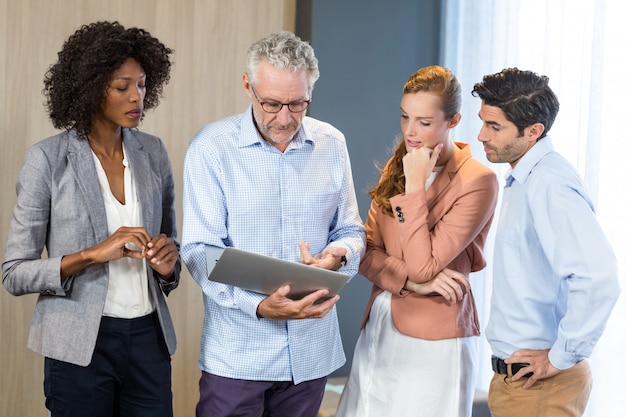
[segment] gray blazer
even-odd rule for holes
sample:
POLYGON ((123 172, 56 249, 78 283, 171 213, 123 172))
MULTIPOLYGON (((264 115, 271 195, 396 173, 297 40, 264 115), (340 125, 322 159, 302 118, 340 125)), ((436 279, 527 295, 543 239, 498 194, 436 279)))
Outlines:
MULTIPOLYGON (((62 257, 102 242, 108 237, 107 219, 97 174, 91 151, 87 141, 78 139, 75 130, 58 134, 33 145, 27 152, 16 184, 17 202, 10 226, 2 270, 3 284, 12 295, 39 293, 29 334, 28 347, 47 357, 83 366, 90 364, 95 345, 108 287, 108 263, 89 266, 62 282, 60 278, 60 265, 62 257), (46 257, 41 256, 44 249, 48 252, 46 257)), ((152 236, 163 233, 176 239, 174 199, 174 182, 169 158, 165 146, 159 138, 140 132, 123 129, 123 137, 142 212, 143 225, 152 236)), ((175 282, 167 283, 148 267, 148 283, 170 355, 176 350, 176 340, 173 325, 164 296, 178 286, 181 265, 179 260, 175 269, 175 282)))

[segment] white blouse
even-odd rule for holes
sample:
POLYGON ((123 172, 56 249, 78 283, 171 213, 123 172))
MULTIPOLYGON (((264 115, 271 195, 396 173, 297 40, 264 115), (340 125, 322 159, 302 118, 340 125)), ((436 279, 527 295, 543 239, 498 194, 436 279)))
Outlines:
MULTIPOLYGON (((146 260, 125 257, 115 260, 109 261, 109 283, 103 315, 112 317, 125 318, 134 318, 144 316, 154 311, 154 304, 148 289, 146 260)), ((122 226, 135 227, 140 227, 142 224, 140 203, 137 197, 130 167, 127 159, 124 144, 122 144, 124 155, 123 163, 124 167, 124 182, 125 204, 121 204, 115 197, 110 188, 107 176, 97 156, 92 152, 105 205, 109 236, 122 226)), ((128 243, 127 249, 137 249, 136 245, 128 243)))

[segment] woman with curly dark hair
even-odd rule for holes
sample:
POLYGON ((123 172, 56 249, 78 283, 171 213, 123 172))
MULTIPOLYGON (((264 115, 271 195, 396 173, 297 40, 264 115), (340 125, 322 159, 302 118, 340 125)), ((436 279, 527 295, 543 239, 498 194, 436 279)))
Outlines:
POLYGON ((177 287, 181 268, 176 237, 174 202, 174 184, 168 152, 160 139, 137 130, 145 111, 156 106, 169 78, 171 50, 143 29, 125 28, 117 22, 98 22, 80 27, 65 43, 56 62, 47 72, 44 80, 48 111, 53 125, 63 131, 32 146, 27 152, 17 182, 17 198, 2 267, 4 285, 12 295, 39 293, 27 346, 45 357, 44 386, 47 407, 53 416, 172 416, 171 368, 170 357, 176 346, 175 334, 164 296, 177 287))

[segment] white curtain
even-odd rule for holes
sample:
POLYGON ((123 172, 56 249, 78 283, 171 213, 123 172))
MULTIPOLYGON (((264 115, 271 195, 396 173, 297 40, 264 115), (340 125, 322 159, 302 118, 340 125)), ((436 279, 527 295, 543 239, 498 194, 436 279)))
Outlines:
MULTIPOLYGON (((457 75, 464 89, 463 119, 455 133, 455 139, 471 143, 474 154, 502 176, 507 166, 487 162, 476 136, 480 128, 478 113, 480 100, 471 96, 472 86, 484 76, 512 66, 549 76, 551 86, 559 98, 561 108, 550 134, 557 150, 575 165, 583 177, 596 206, 596 212, 605 232, 612 243, 620 264, 620 281, 623 293, 590 360, 594 376, 594 386, 585 417, 626 416, 626 214, 625 136, 623 132, 623 122, 626 116, 626 0, 444 0, 442 62, 457 75)), ((488 319, 491 278, 490 266, 471 278, 483 326, 488 319)), ((477 383, 480 389, 487 390, 490 377, 489 347, 483 342, 482 368, 485 372, 477 383)), ((492 241, 488 241, 488 257, 493 253, 492 241)))

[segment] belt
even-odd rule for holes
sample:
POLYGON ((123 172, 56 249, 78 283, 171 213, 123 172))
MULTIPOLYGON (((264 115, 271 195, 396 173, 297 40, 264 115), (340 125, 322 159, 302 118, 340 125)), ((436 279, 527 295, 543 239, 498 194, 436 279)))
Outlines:
MULTIPOLYGON (((506 364, 503 359, 493 356, 491 358, 492 368, 495 373, 500 374, 507 375, 509 374, 508 369, 509 364, 511 368, 511 376, 516 374, 520 370, 525 367, 531 365, 528 363, 518 363, 506 364)), ((524 377, 530 377, 534 374, 532 372, 525 375, 524 377)))

